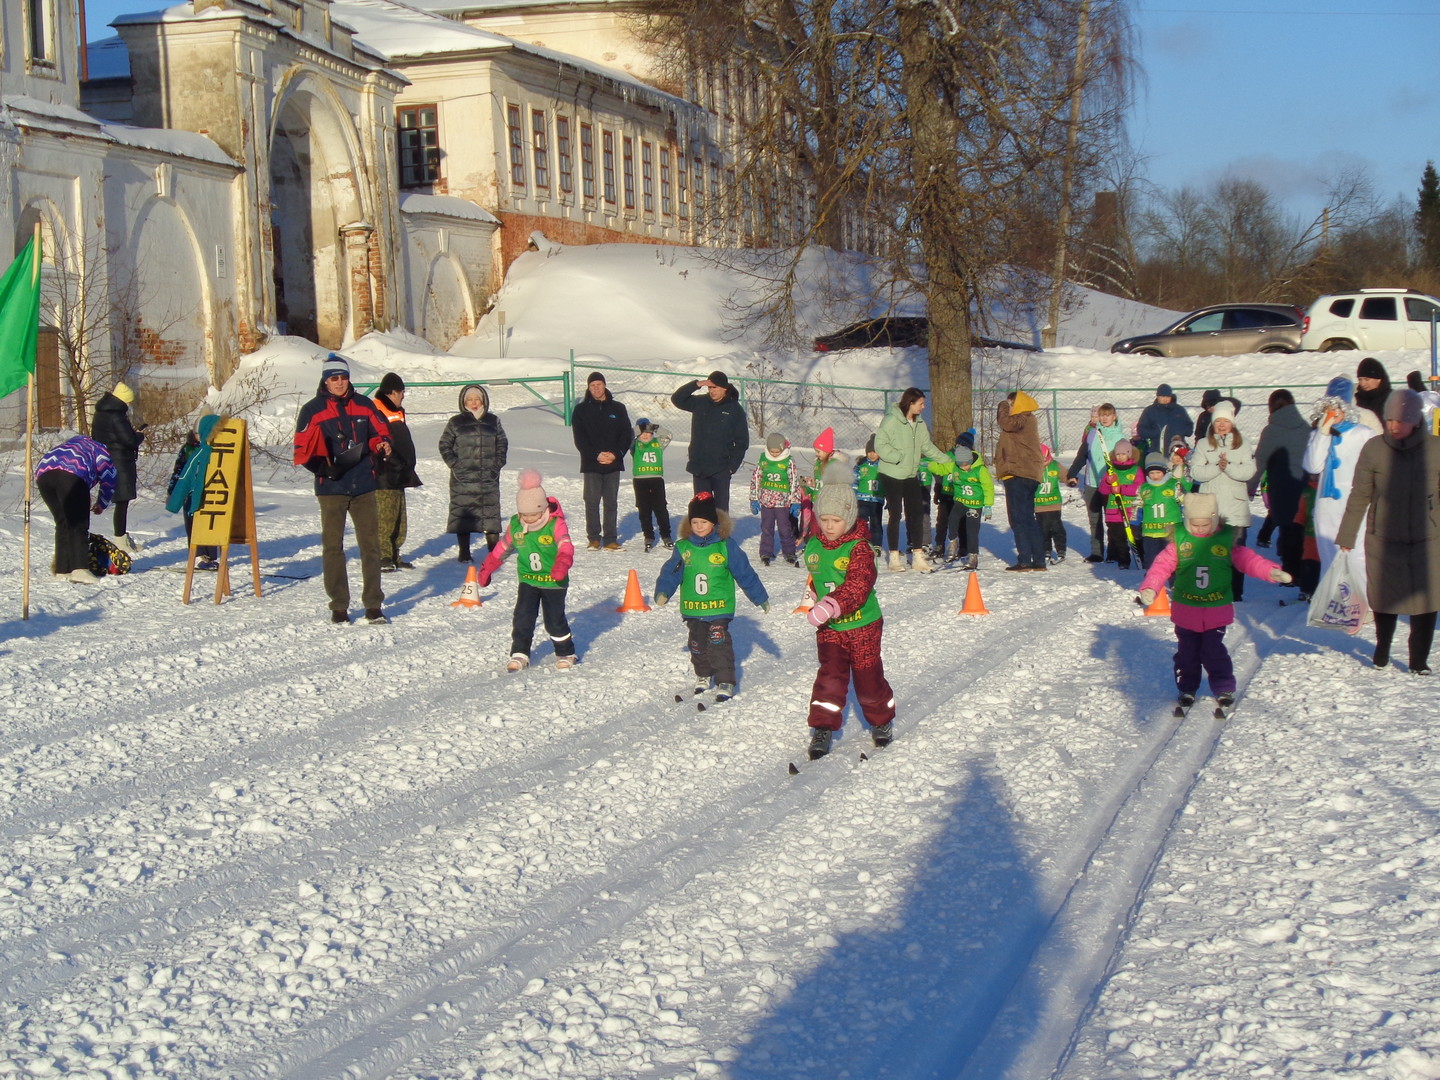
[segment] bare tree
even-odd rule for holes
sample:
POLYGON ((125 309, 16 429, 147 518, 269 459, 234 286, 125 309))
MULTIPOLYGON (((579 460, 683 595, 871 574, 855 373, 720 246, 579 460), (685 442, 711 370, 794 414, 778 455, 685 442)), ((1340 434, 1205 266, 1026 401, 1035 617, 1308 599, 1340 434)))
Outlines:
POLYGON ((724 4, 711 0, 657 0, 647 8, 651 39, 663 43, 691 86, 720 71, 753 70, 765 93, 746 98, 749 109, 727 147, 736 159, 736 178, 722 212, 748 224, 746 242, 758 246, 785 245, 762 260, 771 287, 761 314, 779 325, 793 324, 796 279, 806 245, 844 243, 877 253, 889 270, 872 285, 872 303, 912 289, 924 297, 930 320, 930 379, 937 434, 943 440, 971 425, 971 339, 986 324, 988 295, 1008 285, 997 269, 1013 255, 1038 203, 1057 204, 1053 189, 1073 134, 1072 183, 1095 156, 1088 140, 1116 129, 1118 109, 1084 107, 1085 93, 1115 68, 1094 61, 1114 50, 1089 50, 1076 62, 1080 3, 1093 13, 1102 6, 1115 30, 1106 43, 1125 39, 1123 0, 776 0, 724 4), (799 192, 813 192, 813 211, 789 216, 779 212, 799 192), (1083 105, 1074 124, 1077 91, 1083 105))

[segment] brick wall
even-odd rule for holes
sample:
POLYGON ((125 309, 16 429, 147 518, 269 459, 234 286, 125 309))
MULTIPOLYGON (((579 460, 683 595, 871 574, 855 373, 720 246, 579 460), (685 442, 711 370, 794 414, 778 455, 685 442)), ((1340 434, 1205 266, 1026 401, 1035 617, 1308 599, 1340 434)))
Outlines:
POLYGON ((606 243, 633 243, 674 246, 677 242, 620 231, 591 224, 544 216, 497 212, 497 216, 502 223, 500 231, 500 268, 502 275, 514 260, 525 251, 532 233, 538 231, 550 240, 558 243, 577 246, 606 243))

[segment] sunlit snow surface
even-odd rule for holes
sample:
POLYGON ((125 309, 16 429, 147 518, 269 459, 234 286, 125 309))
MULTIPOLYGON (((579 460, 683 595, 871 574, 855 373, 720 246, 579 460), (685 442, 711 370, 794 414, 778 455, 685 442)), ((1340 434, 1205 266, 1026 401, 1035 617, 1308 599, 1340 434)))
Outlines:
MULTIPOLYGON (((2 583, 8 602, 0 651, 0 1076, 652 1078, 1019 1077, 1440 1077, 1435 681, 1369 667, 1370 638, 1307 629, 1293 589, 1253 583, 1228 638, 1243 690, 1234 718, 1218 724, 1202 702, 1183 723, 1171 717, 1170 627, 1132 604, 1139 572, 1089 566, 1083 506, 1065 506, 1072 557, 1043 576, 999 573, 1013 554, 1002 505, 984 530, 980 580, 989 616, 963 619, 964 574, 881 574, 886 666, 900 706, 895 744, 876 754, 853 713, 829 760, 803 762, 814 631, 796 614, 804 576, 782 563, 759 570, 773 598, 770 614, 743 604, 735 624, 741 695, 702 714, 672 698, 690 683, 683 627, 672 608, 616 614, 631 567, 650 591, 663 554, 641 552, 629 489, 621 487, 623 553, 579 551, 567 603, 582 663, 559 673, 541 633, 531 670, 505 675, 515 572, 506 565, 475 612, 451 606, 464 576, 444 529, 448 478, 435 447, 456 391, 418 388, 408 398, 426 486, 409 494, 410 571, 384 576, 390 626, 330 626, 320 575, 318 516, 306 475, 282 462, 294 397, 253 418, 280 438, 282 461, 255 461, 264 596, 251 595, 245 549, 234 549, 234 597, 215 607, 206 575, 191 606, 181 605, 183 530, 162 508, 166 462, 154 464, 130 523, 144 547, 132 575, 85 587, 49 578, 50 516, 36 500, 30 621, 20 621, 21 464, 5 459, 2 583)), ((501 485, 508 508, 518 468, 535 465, 583 538, 579 479, 569 429, 521 388, 493 389, 512 447, 501 485)), ((558 347, 503 362, 423 355, 413 341, 373 338, 356 346, 357 378, 493 379, 565 369, 558 347)), ((1102 352, 1119 319, 1094 300, 1099 337, 1035 362, 1042 383, 1115 385, 1115 358, 1102 352)), ((1353 368, 1354 356, 1204 360, 1218 380, 1309 384, 1353 368)), ((599 301, 572 293, 568 319, 579 349, 633 361, 645 327, 586 332, 599 301)), ((315 354, 282 342, 264 355, 281 388, 313 393, 315 354)), ((725 364, 736 348, 712 333, 708 347, 657 350, 682 374, 725 364)), ((1211 382, 1167 361, 1124 361, 1124 385, 1211 382)), ((688 498, 682 421, 666 460, 672 512, 688 498)), ((895 358, 871 352, 830 362, 888 383, 895 358)), ((627 305, 668 305, 656 323, 702 322, 678 309, 674 295, 629 295, 627 305)), ((755 527, 736 483, 737 535, 755 557, 755 527)), ((1426 355, 1380 354, 1397 381, 1426 355)), ((514 310, 509 325, 537 340, 548 332, 514 310)))

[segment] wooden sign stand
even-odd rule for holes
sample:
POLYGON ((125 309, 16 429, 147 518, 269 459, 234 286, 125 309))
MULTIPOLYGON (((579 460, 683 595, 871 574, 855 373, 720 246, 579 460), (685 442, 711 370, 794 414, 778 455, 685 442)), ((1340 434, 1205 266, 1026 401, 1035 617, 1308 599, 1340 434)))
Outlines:
POLYGON ((182 601, 189 605, 198 547, 219 546, 219 562, 214 600, 217 605, 230 594, 229 549, 232 544, 247 544, 250 549, 254 596, 262 596, 249 446, 245 421, 233 418, 220 421, 210 436, 210 456, 199 506, 195 512, 182 601))

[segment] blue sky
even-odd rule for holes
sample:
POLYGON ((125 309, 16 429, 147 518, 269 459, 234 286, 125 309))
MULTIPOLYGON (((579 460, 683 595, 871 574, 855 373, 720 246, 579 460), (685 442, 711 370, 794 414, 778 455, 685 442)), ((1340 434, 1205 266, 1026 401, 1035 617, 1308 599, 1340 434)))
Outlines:
POLYGON ((1379 194, 1413 203, 1426 160, 1440 160, 1440 84, 1435 75, 1440 52, 1440 0, 1141 0, 1134 10, 1144 74, 1139 86, 1130 128, 1132 143, 1147 159, 1144 171, 1160 187, 1204 186, 1230 171, 1261 180, 1297 212, 1315 213, 1322 204, 1324 174, 1350 162, 1367 166, 1379 194))
MULTIPOLYGON (((1143 70, 1131 123, 1131 141, 1147 159, 1143 170, 1159 187, 1204 186, 1230 171, 1260 179, 1294 212, 1313 217, 1322 204, 1325 176, 1344 164, 1366 165, 1380 195, 1413 201, 1426 160, 1440 160, 1440 79, 1435 78, 1440 47, 1440 0, 1137 0, 1133 10, 1143 70)), ((87 0, 91 39, 110 34, 105 25, 119 13, 156 9, 155 0, 87 0)))

